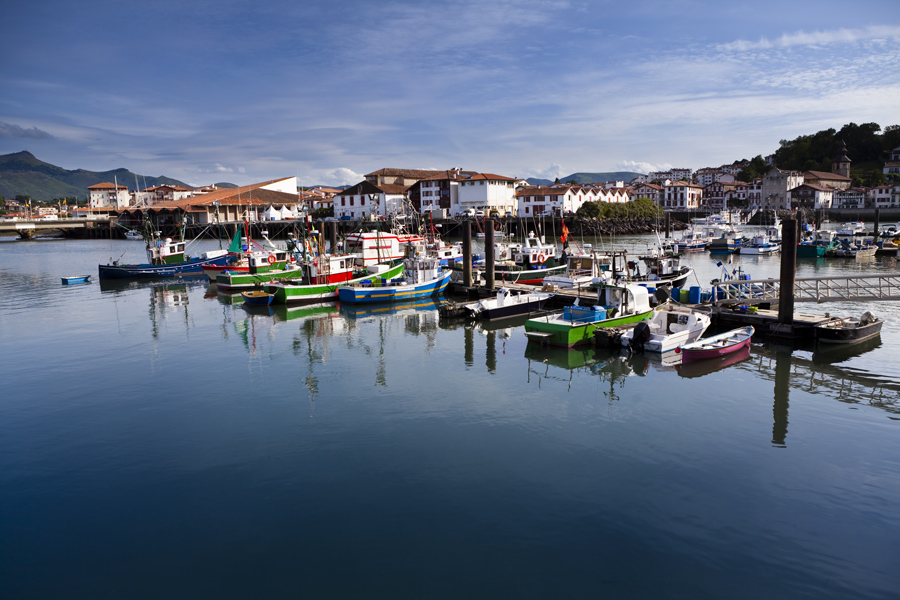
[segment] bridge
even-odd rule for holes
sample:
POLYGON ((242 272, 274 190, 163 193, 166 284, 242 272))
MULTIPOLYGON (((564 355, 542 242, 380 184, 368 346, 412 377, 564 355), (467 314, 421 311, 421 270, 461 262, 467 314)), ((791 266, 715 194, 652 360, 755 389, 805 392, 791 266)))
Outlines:
MULTIPOLYGON (((900 300, 900 273, 876 275, 829 277, 795 277, 794 288, 794 302, 830 302, 900 300)), ((737 302, 757 303, 778 301, 781 289, 780 279, 768 279, 734 280, 713 282, 711 298, 715 298, 715 304, 733 304, 737 302)))
POLYGON ((97 221, 85 219, 66 219, 56 220, 34 219, 32 220, 17 220, 13 221, 5 220, 0 220, 0 236, 5 235, 17 234, 24 239, 29 239, 38 233, 56 230, 60 230, 83 229, 93 227, 97 221))

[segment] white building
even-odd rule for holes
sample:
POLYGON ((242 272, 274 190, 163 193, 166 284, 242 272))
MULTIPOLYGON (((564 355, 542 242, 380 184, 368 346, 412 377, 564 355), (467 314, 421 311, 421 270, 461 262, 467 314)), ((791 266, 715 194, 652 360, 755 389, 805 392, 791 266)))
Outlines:
POLYGON ((829 209, 833 207, 833 198, 835 189, 815 184, 804 183, 792 189, 788 190, 787 194, 789 203, 791 208, 820 209, 829 209))
POLYGON ((892 198, 892 192, 893 186, 889 185, 883 185, 878 187, 870 188, 867 192, 866 205, 876 208, 900 208, 900 204, 893 204, 896 202, 900 202, 900 198, 892 198))
POLYGON ((458 210, 464 213, 468 210, 481 210, 487 213, 495 211, 502 215, 508 212, 513 213, 517 209, 515 184, 517 179, 494 174, 479 173, 457 181, 458 210))
POLYGON ((900 145, 892 150, 889 160, 885 164, 883 168, 883 174, 900 174, 900 145))
POLYGON ((678 181, 664 187, 664 209, 668 211, 679 210, 691 210, 699 208, 703 200, 703 186, 683 181, 678 181))
POLYGON ((403 202, 407 197, 408 186, 392 184, 375 184, 369 181, 364 181, 334 196, 334 216, 341 219, 350 220, 359 220, 399 214, 403 213, 403 202))
POLYGON ((128 207, 130 203, 131 197, 126 186, 107 182, 94 185, 88 187, 89 195, 89 201, 88 206, 94 208, 109 208, 120 210, 128 207))
POLYGON ((859 209, 866 208, 867 193, 865 189, 861 188, 850 188, 846 190, 835 189, 833 195, 832 206, 835 208, 844 208, 859 209))
POLYGON ((158 203, 176 201, 185 198, 215 190, 215 186, 204 188, 197 190, 181 186, 169 185, 152 186, 144 190, 133 192, 132 197, 131 206, 151 206, 158 203))

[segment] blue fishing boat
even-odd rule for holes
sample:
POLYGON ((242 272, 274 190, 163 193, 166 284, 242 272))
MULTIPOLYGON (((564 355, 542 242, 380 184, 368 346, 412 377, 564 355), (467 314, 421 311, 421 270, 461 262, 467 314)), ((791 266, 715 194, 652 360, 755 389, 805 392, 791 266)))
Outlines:
POLYGON ((242 291, 241 295, 247 304, 267 306, 273 302, 274 295, 261 290, 253 290, 249 291, 242 291))
POLYGON ((187 275, 203 275, 203 267, 213 265, 226 265, 232 258, 226 250, 217 250, 204 253, 197 257, 191 258, 185 258, 185 242, 181 240, 176 241, 171 238, 149 240, 147 247, 148 263, 124 265, 115 260, 106 265, 99 265, 99 279, 138 279, 171 277, 187 275))
POLYGON ((434 256, 419 256, 404 260, 404 274, 401 278, 390 280, 379 278, 372 278, 370 283, 361 283, 356 285, 339 287, 337 291, 341 302, 354 303, 375 303, 394 302, 436 296, 442 293, 448 285, 451 275, 451 270, 442 271, 439 263, 440 259, 434 256))
POLYGON ((83 275, 81 276, 76 276, 62 277, 61 279, 63 285, 69 285, 87 283, 90 281, 90 275, 83 275))

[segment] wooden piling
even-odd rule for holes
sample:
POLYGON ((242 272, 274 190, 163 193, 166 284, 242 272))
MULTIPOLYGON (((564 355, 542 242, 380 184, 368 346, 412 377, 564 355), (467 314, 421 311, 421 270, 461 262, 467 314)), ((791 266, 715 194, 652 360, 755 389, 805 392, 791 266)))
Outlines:
POLYGON ((782 221, 782 242, 778 322, 782 324, 791 325, 793 321, 794 303, 794 288, 796 272, 798 233, 798 222, 796 218, 792 217, 782 221))
POLYGON ((472 285, 472 243, 471 222, 467 220, 466 221, 463 226, 463 283, 466 288, 470 288, 472 285))
POLYGON ((493 290, 495 284, 494 261, 495 263, 494 252, 494 221, 491 219, 487 219, 484 224, 485 228, 485 287, 489 290, 493 290))

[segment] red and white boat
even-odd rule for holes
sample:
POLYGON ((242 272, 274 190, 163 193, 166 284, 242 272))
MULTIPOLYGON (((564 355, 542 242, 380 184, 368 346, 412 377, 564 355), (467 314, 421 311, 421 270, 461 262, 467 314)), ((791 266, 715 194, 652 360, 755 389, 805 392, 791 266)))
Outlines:
POLYGON ((749 348, 754 330, 753 326, 747 326, 709 337, 699 339, 694 342, 682 345, 675 351, 682 354, 682 364, 700 360, 725 356, 738 352, 744 348, 749 348))

